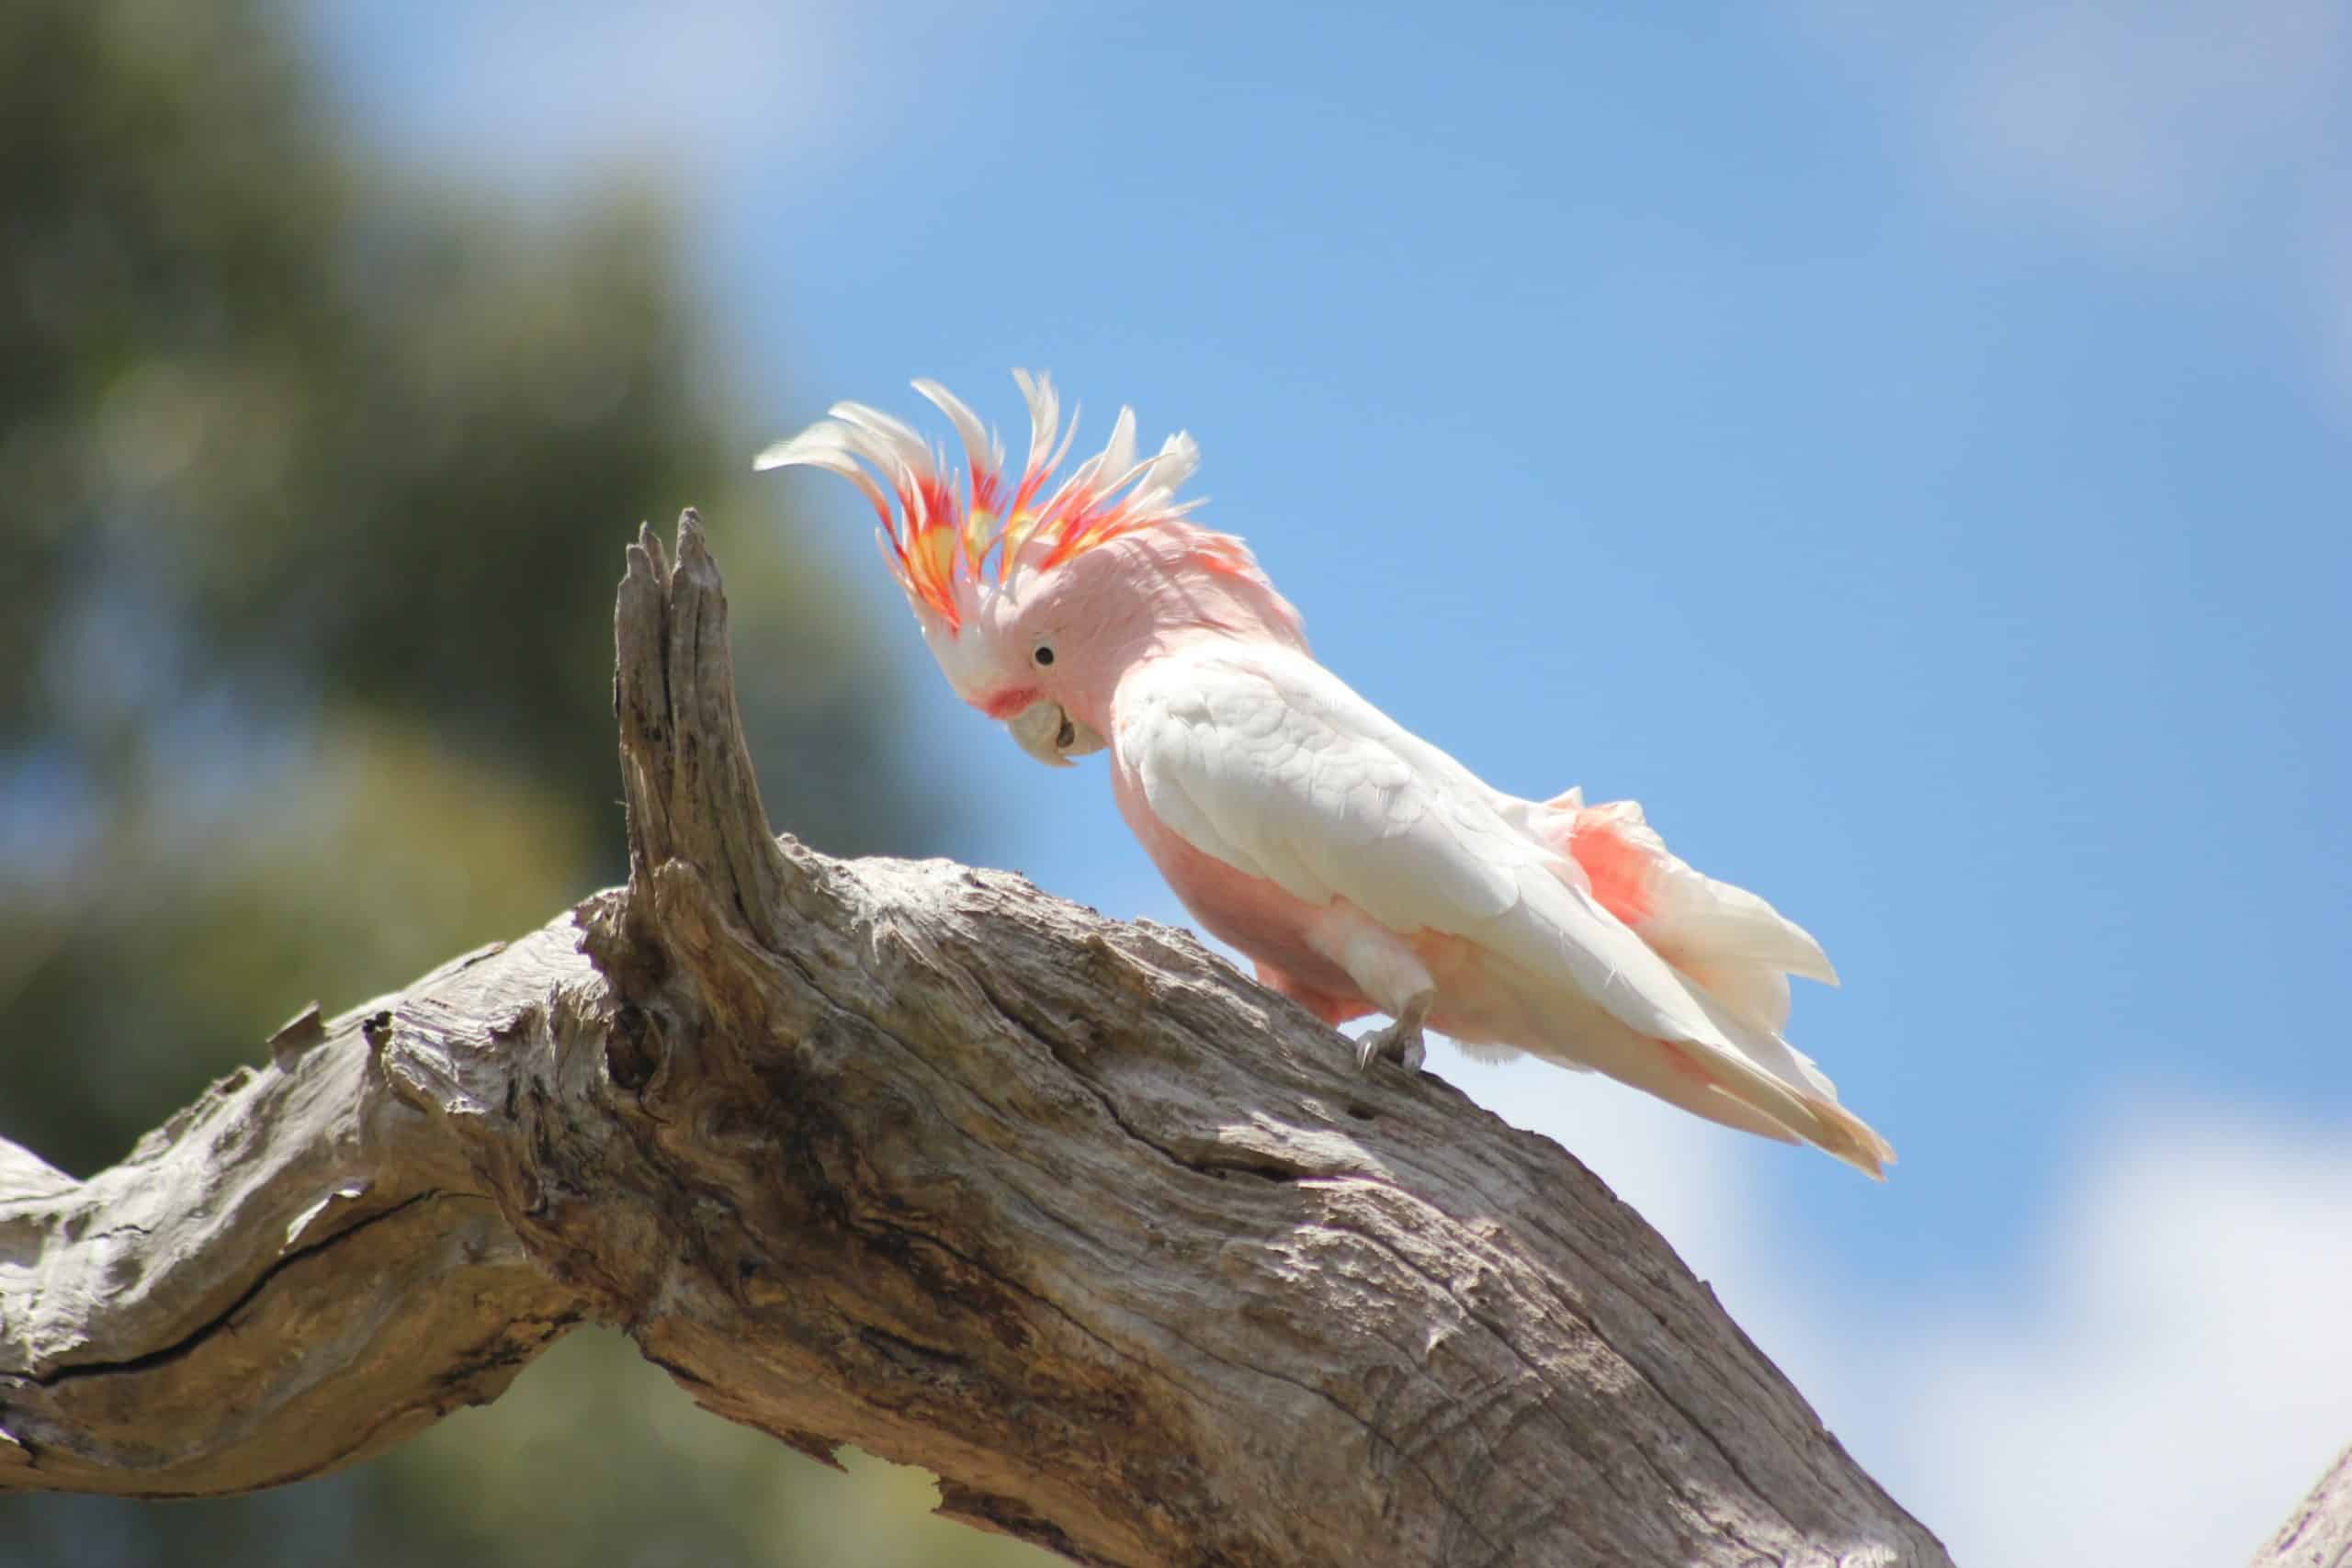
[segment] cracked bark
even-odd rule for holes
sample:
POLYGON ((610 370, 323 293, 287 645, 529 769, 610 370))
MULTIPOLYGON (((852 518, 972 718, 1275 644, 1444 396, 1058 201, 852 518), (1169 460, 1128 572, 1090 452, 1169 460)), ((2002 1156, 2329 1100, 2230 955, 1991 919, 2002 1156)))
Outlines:
POLYGON ((843 1441, 939 1472, 944 1512, 1096 1564, 1948 1564, 1940 1545, 1864 1474, 1653 1231, 1555 1145, 1508 1128, 1437 1078, 1385 1069, 1359 1078, 1343 1041, 1170 929, 1103 920, 1009 875, 938 862, 837 862, 769 835, 736 718, 719 578, 689 513, 672 564, 650 532, 630 549, 616 616, 616 693, 631 852, 630 881, 514 942, 480 951, 334 1020, 301 1015, 273 1038, 268 1065, 234 1074, 108 1170, 78 1182, 0 1143, 0 1487, 191 1497, 278 1484, 375 1453, 462 1404, 492 1400, 548 1340, 585 1318, 620 1325, 704 1406, 823 1458, 843 1441))

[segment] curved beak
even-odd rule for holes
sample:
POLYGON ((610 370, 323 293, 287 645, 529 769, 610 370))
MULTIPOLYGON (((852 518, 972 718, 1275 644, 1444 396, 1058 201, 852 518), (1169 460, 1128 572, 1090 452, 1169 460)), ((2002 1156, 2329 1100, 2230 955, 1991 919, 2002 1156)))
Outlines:
POLYGON ((1061 705, 1049 700, 1039 700, 1008 721, 1007 726, 1016 742, 1034 758, 1051 766, 1069 766, 1069 758, 1102 750, 1105 743, 1091 728, 1069 717, 1061 705))

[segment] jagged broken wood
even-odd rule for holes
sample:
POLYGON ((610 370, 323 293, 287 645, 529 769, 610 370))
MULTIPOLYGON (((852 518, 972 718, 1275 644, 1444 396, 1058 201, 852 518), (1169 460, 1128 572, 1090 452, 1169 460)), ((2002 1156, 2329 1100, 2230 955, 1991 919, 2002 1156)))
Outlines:
POLYGON ((768 834, 735 712, 719 577, 689 513, 672 565, 649 532, 630 549, 617 612, 617 696, 631 851, 630 882, 514 942, 471 954, 334 1021, 298 1017, 263 1066, 233 1076, 107 1171, 80 1183, 0 1144, 0 1487, 191 1497, 312 1476, 383 1448, 458 1405, 488 1400, 564 1327, 589 1317, 622 1325, 704 1405, 822 1457, 845 1441, 938 1472, 945 1512, 1091 1562, 1124 1564, 1947 1564, 1942 1548, 1864 1474, 1653 1231, 1555 1145, 1506 1126, 1431 1076, 1354 1073, 1343 1042, 1172 930, 1104 920, 1009 876, 939 862, 834 861, 768 834))

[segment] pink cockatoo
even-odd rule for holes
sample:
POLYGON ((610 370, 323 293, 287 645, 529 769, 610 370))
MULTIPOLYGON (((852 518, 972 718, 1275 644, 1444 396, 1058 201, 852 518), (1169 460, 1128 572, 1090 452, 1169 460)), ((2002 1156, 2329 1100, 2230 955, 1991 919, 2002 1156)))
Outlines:
POLYGON ((1052 766, 1108 747, 1117 807, 1183 904, 1206 929, 1255 960, 1259 979, 1334 1024, 1378 1011, 1392 1021, 1359 1042, 1360 1069, 1385 1055, 1417 1068, 1425 1025, 1483 1057, 1530 1054, 1572 1069, 1596 1070, 1714 1122, 1784 1142, 1807 1141, 1875 1177, 1894 1156, 1885 1140, 1838 1104, 1833 1084, 1783 1038, 1792 974, 1836 984, 1820 945, 1758 896, 1700 874, 1669 852, 1633 801, 1586 807, 1577 789, 1542 803, 1509 796, 1389 718, 1312 658, 1297 615, 1239 539, 1198 526, 1174 495, 1198 465, 1197 445, 1182 432, 1139 460, 1133 412, 1122 408, 1106 446, 1047 491, 1070 446, 1051 380, 1016 370, 1033 429, 1019 480, 1009 481, 1001 443, 963 402, 936 382, 914 382, 960 435, 966 475, 905 422, 856 402, 759 456, 757 468, 811 465, 854 480, 880 515, 882 554, 956 694, 1008 728, 1024 750, 1052 766))

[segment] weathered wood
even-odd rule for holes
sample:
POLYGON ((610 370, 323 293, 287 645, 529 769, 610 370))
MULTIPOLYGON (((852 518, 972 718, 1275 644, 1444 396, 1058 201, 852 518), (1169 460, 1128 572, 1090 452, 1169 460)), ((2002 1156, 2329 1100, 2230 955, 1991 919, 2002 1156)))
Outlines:
POLYGON ((1945 1564, 1943 1549, 1868 1478, 1652 1230, 1555 1144, 1506 1126, 1433 1076, 1355 1072, 1345 1043, 1175 930, 1104 920, 1010 875, 939 862, 837 862, 768 834, 735 713, 719 579, 689 513, 673 566, 649 533, 631 549, 616 626, 631 880, 525 940, 466 958, 342 1019, 281 1030, 270 1066, 236 1076, 109 1171, 80 1184, 0 1144, 0 1485, 180 1496, 266 1485, 370 1453, 460 1403, 489 1398, 550 1337, 583 1316, 619 1324, 702 1404, 822 1456, 844 1440, 940 1472, 944 1511, 1095 1563, 1945 1564))
POLYGON ((2346 1448, 2271 1540, 2253 1560, 2252 1568, 2352 1568, 2352 1447, 2346 1448))
POLYGON ((395 1090, 381 1064, 398 1018, 542 994, 567 974, 592 984, 567 932, 558 929, 508 947, 469 955, 326 1026, 316 1043, 262 1069, 241 1069, 142 1141, 123 1163, 78 1183, 2 1142, 0 1168, 0 1485, 163 1497, 224 1494, 302 1479, 384 1449, 455 1408, 493 1398, 538 1349, 581 1315, 581 1299, 535 1265, 452 1142, 395 1090))

